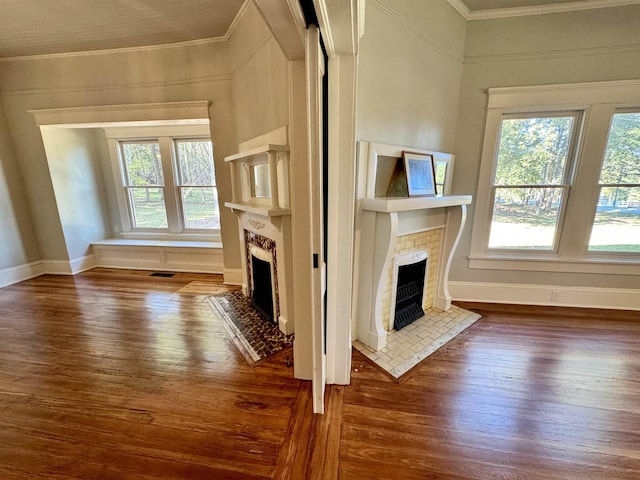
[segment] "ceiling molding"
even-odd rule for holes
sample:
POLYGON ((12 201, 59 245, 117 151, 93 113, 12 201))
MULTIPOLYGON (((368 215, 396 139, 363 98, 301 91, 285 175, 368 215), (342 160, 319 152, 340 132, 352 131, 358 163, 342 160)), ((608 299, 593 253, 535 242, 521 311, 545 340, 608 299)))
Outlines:
POLYGON ((463 0, 446 0, 465 20, 470 21, 537 15, 572 12, 587 10, 634 5, 640 4, 640 0, 577 0, 573 2, 565 3, 533 6, 480 10, 470 11, 463 2, 463 0))
POLYGON ((466 6, 462 0, 447 0, 447 1, 465 20, 469 20, 470 11, 468 7, 466 6))
POLYGON ((240 8, 224 35, 221 39, 227 42, 232 35, 248 9, 250 3, 252 3, 252 0, 246 0, 240 8))

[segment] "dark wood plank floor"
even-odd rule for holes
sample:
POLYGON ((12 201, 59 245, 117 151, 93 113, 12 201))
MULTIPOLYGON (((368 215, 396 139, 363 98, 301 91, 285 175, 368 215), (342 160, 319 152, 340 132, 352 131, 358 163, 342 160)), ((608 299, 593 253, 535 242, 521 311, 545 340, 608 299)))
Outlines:
POLYGON ((96 269, 73 277, 43 276, 0 290, 0 479, 324 479, 471 479, 514 478, 549 479, 638 479, 640 470, 640 313, 484 305, 461 305, 484 314, 480 321, 426 360, 398 385, 354 351, 352 385, 328 387, 326 416, 311 415, 310 384, 293 379, 284 355, 251 369, 203 301, 210 285, 213 293, 227 290, 216 275, 178 274, 171 278, 149 277, 150 272, 96 269))

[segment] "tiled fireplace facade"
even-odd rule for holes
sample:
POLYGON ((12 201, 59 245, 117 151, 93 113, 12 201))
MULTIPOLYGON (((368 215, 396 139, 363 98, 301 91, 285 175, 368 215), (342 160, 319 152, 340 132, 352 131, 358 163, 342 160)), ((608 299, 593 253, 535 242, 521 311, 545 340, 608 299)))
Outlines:
MULTIPOLYGON (((402 235, 397 237, 393 253, 393 257, 407 253, 419 251, 426 251, 428 254, 428 261, 425 281, 426 285, 422 306, 424 310, 431 308, 434 300, 436 283, 436 274, 442 237, 442 228, 437 228, 432 230, 402 235)), ((391 322, 392 308, 392 296, 394 264, 390 262, 382 295, 382 322, 384 330, 389 330, 389 326, 391 322)))
POLYGON ((274 276, 272 277, 274 295, 273 302, 275 310, 275 317, 276 321, 280 316, 279 292, 278 285, 278 271, 276 242, 271 239, 254 232, 244 229, 246 260, 246 269, 247 287, 249 292, 253 291, 254 287, 252 283, 253 276, 251 270, 252 260, 249 246, 253 245, 269 253, 272 258, 274 276))

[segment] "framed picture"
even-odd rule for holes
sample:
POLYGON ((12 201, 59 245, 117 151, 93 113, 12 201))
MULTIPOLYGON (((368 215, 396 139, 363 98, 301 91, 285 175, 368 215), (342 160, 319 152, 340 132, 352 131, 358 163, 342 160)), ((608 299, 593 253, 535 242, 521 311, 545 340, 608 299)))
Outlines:
POLYGON ((407 180, 408 192, 409 196, 435 196, 437 192, 435 177, 434 160, 433 155, 416 153, 403 151, 403 158, 407 180))

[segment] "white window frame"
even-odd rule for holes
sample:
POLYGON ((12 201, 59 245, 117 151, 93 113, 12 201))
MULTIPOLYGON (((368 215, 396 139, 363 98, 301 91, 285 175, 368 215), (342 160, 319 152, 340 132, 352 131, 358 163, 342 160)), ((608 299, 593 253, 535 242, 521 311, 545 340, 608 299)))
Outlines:
MULTIPOLYGON (((636 183, 602 183, 598 178, 597 189, 597 196, 599 200, 603 188, 614 188, 618 187, 623 188, 631 188, 640 189, 640 184, 636 183)), ((629 113, 640 114, 640 108, 621 108, 615 110, 611 116, 609 128, 609 133, 613 125, 614 115, 629 113)), ((607 145, 605 145, 605 151, 603 151, 603 159, 601 165, 601 169, 604 165, 605 155, 609 139, 609 135, 607 137, 607 145)), ((634 255, 634 252, 619 252, 615 255, 625 256, 634 255)), ((594 209, 592 226, 590 232, 590 238, 597 213, 594 209)), ((596 252, 600 253, 602 251, 594 250, 588 250, 592 254, 596 252)), ((614 252, 606 252, 612 254, 614 252)), ((639 255, 636 252, 635 255, 639 255)))
POLYGON ((491 179, 491 193, 490 198, 491 204, 488 210, 489 217, 487 221, 486 236, 485 242, 487 251, 496 252, 524 252, 528 255, 537 253, 546 254, 550 252, 558 252, 560 233, 562 232, 569 191, 572 185, 577 159, 579 137, 582 129, 583 112, 579 111, 553 110, 555 111, 530 113, 529 112, 504 114, 501 119, 498 130, 494 155, 491 179), (495 180, 498 152, 503 120, 560 117, 573 117, 574 122, 569 141, 567 156, 562 183, 557 184, 513 185, 496 185, 495 180), (563 190, 561 201, 559 208, 557 223, 551 248, 514 249, 498 248, 492 248, 488 246, 495 203, 495 192, 497 188, 557 188, 563 190))
POLYGON ((177 181, 178 177, 177 153, 175 147, 175 140, 196 140, 201 139, 211 140, 209 124, 199 124, 197 125, 166 125, 135 127, 113 127, 104 129, 107 139, 112 170, 120 223, 120 233, 123 238, 140 239, 184 240, 220 240, 220 229, 186 229, 182 217, 182 200, 180 196, 180 186, 177 181), (133 223, 133 217, 124 184, 125 173, 122 155, 121 143, 154 142, 159 143, 164 180, 164 194, 168 225, 166 229, 147 228, 135 227, 133 223))
POLYGON ((492 88, 488 90, 489 96, 487 115, 473 219, 469 263, 469 268, 507 270, 618 274, 637 274, 640 263, 640 255, 631 253, 603 252, 588 252, 588 244, 597 206, 599 177, 607 141, 612 115, 622 109, 640 108, 640 81, 602 82, 522 87, 492 88), (513 250, 489 249, 488 244, 493 205, 493 179, 501 122, 505 116, 521 114, 541 115, 564 111, 583 111, 582 129, 576 145, 578 154, 571 190, 564 210, 563 221, 558 224, 558 241, 556 250, 513 250))

